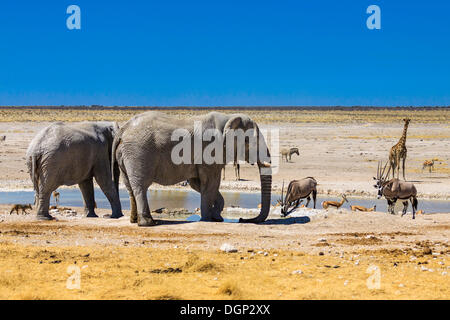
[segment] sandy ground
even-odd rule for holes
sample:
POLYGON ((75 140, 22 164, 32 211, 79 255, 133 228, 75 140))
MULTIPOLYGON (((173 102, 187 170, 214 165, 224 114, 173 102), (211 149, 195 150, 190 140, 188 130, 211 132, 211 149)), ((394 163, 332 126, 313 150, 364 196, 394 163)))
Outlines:
MULTIPOLYGON (((274 165, 278 160, 279 165, 273 177, 274 190, 280 191, 283 181, 287 183, 291 180, 311 176, 315 177, 318 182, 319 194, 339 195, 344 192, 348 195, 372 197, 377 193, 373 187, 372 178, 376 174, 377 160, 387 160, 390 147, 398 141, 402 131, 402 126, 398 124, 344 124, 340 126, 332 123, 315 123, 311 124, 278 124, 262 125, 262 129, 279 129, 280 148, 297 146, 300 150, 300 156, 293 155, 291 163, 282 162, 278 155, 273 152, 274 165)), ((448 165, 450 158, 450 127, 449 123, 437 124, 419 124, 411 123, 408 133, 407 145, 408 151, 406 179, 414 182, 418 190, 419 198, 432 198, 446 200, 450 200, 450 169, 448 165), (437 158, 441 161, 436 162, 434 172, 422 171, 423 160, 437 158)), ((25 163, 25 154, 28 144, 38 131, 49 124, 44 122, 32 123, 0 122, 0 135, 7 135, 6 141, 0 144, 0 190, 27 189, 32 188, 25 163)), ((259 180, 257 168, 246 164, 241 164, 241 181, 236 181, 233 166, 227 166, 225 175, 226 179, 222 184, 222 189, 237 190, 259 190, 259 180)), ((159 188, 155 185, 151 188, 159 188)))
MULTIPOLYGON (((420 215, 413 221, 410 216, 401 217, 380 213, 356 213, 344 210, 339 212, 331 210, 325 215, 306 223, 302 218, 271 218, 263 225, 228 223, 189 222, 156 217, 160 225, 143 229, 130 224, 128 217, 112 220, 102 218, 90 219, 81 217, 82 208, 72 208, 78 212, 77 216, 55 215, 56 221, 34 221, 33 211, 30 215, 5 214, 9 207, 0 205, 0 257, 2 264, 0 271, 0 298, 37 299, 67 298, 84 299, 130 299, 379 299, 450 299, 449 262, 450 215, 446 214, 420 215), (82 277, 80 289, 67 289, 67 282, 77 266, 82 277), (220 250, 224 243, 231 245, 237 252, 227 253, 220 250), (31 290, 39 286, 40 290, 31 290)), ((98 210, 100 216, 109 210, 98 210)))
MULTIPOLYGON (((117 220, 82 218, 82 208, 74 208, 76 215, 55 215, 56 221, 34 221, 34 210, 28 215, 9 215, 10 205, 0 205, 0 299, 450 299, 449 262, 450 214, 418 215, 414 221, 410 215, 402 217, 379 212, 371 213, 357 213, 341 210, 322 211, 310 219, 303 217, 280 218, 272 214, 266 223, 258 225, 194 222, 154 215, 159 222, 159 226, 143 228, 130 224, 127 216, 117 220), (219 250, 226 242, 238 252, 229 253, 219 250), (79 288, 68 288, 78 273, 81 283, 79 288)), ((319 196, 344 194, 374 198, 375 192, 372 183, 378 160, 387 160, 389 148, 399 140, 403 124, 395 122, 358 123, 315 122, 307 123, 262 123, 262 129, 279 129, 281 147, 299 147, 301 156, 294 155, 290 163, 280 163, 277 173, 273 176, 274 190, 280 190, 283 182, 312 175, 318 182, 319 196)), ((420 198, 450 199, 450 122, 445 119, 439 123, 411 123, 408 133, 407 179, 416 184, 420 198), (433 173, 421 172, 423 160, 438 158, 433 173)), ((6 135, 6 140, 0 143, 0 190, 32 189, 25 163, 25 153, 30 140, 49 122, 0 122, 0 135, 6 135)), ((233 166, 228 166, 222 188, 232 190, 259 190, 257 169, 244 163, 241 168, 241 181, 235 181, 233 166)), ((99 216, 111 211, 99 209, 99 216)))

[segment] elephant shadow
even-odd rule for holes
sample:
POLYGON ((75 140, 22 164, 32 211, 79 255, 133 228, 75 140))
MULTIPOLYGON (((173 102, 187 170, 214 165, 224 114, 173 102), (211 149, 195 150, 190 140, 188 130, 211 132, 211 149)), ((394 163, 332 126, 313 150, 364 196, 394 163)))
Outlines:
MULTIPOLYGON (((285 218, 269 219, 259 224, 266 225, 282 225, 303 224, 308 223, 312 220, 307 216, 303 216, 299 217, 293 217, 285 218)), ((190 223, 199 222, 201 217, 198 215, 191 215, 185 220, 171 220, 155 219, 156 225, 173 225, 190 223)), ((230 223, 238 223, 240 219, 225 218, 223 222, 230 223)))
POLYGON ((291 217, 283 219, 284 218, 274 219, 269 219, 264 222, 260 223, 262 224, 271 225, 283 225, 302 224, 308 223, 311 221, 310 217, 306 216, 303 216, 299 217, 291 217))
POLYGON ((156 221, 156 226, 165 225, 174 225, 190 223, 195 222, 195 221, 177 220, 170 220, 158 219, 154 219, 155 223, 156 221))

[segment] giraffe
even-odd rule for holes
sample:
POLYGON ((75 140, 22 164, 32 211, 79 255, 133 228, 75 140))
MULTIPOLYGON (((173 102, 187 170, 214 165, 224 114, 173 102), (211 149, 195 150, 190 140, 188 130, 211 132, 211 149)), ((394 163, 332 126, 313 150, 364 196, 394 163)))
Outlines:
POLYGON ((406 118, 402 120, 404 121, 404 126, 402 135, 397 144, 396 144, 390 149, 389 159, 392 170, 393 178, 395 178, 395 170, 397 167, 397 179, 400 171, 400 160, 402 160, 403 175, 403 179, 406 180, 405 175, 405 164, 407 153, 407 149, 405 145, 408 126, 410 122, 410 118, 406 118))

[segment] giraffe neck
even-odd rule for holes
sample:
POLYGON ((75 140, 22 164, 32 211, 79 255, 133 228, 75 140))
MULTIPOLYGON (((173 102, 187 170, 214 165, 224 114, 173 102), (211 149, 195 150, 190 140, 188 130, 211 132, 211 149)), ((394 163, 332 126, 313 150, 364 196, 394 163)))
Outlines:
POLYGON ((402 135, 399 141, 399 144, 403 146, 405 145, 406 139, 407 134, 408 124, 405 123, 402 135))

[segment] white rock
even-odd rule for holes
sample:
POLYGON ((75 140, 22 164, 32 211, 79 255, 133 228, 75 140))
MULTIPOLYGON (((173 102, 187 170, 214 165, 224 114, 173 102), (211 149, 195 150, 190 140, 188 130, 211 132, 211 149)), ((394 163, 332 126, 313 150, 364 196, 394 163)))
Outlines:
POLYGON ((302 274, 304 273, 300 270, 296 270, 291 273, 293 274, 302 274))
POLYGON ((347 279, 344 283, 344 287, 345 285, 346 287, 349 282, 347 279))
POLYGON ((443 276, 447 275, 447 273, 448 272, 444 271, 442 273, 443 276))
POLYGON ((400 285, 398 286, 402 288, 406 286, 403 284, 399 284, 400 285))
POLYGON ((355 263, 355 265, 359 265, 360 260, 357 260, 355 263))
POLYGON ((423 266, 421 266, 421 271, 428 271, 428 268, 427 268, 423 266))
POLYGON ((224 243, 220 248, 220 250, 225 252, 232 253, 237 252, 238 250, 230 244, 226 243, 224 243))

